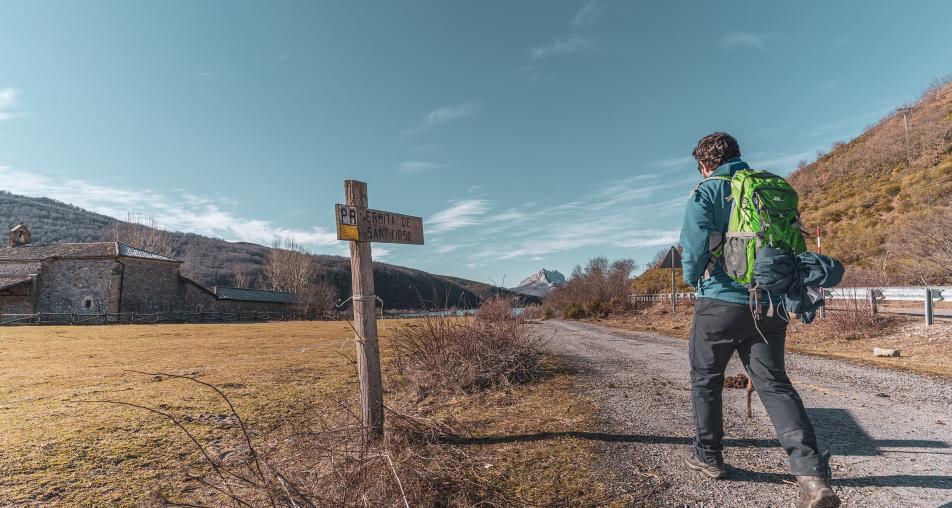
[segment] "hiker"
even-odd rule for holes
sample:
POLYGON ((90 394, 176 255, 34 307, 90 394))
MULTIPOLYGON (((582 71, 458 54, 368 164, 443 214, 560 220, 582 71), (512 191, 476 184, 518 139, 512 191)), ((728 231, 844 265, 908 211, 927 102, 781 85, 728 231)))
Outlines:
POLYGON ((773 308, 783 295, 756 294, 727 274, 725 266, 734 261, 722 252, 731 212, 731 178, 739 171, 750 169, 742 159, 737 141, 727 133, 716 132, 700 139, 693 153, 699 171, 704 179, 695 189, 688 202, 681 231, 683 279, 698 289, 689 344, 693 404, 696 429, 693 448, 685 458, 688 467, 714 479, 727 477, 722 452, 723 427, 722 394, 726 366, 732 355, 737 352, 774 426, 780 444, 788 454, 790 473, 795 476, 800 489, 800 508, 827 508, 839 506, 839 500, 830 486, 829 454, 819 452, 814 430, 800 397, 787 376, 784 365, 784 345, 788 315, 782 310, 773 308))

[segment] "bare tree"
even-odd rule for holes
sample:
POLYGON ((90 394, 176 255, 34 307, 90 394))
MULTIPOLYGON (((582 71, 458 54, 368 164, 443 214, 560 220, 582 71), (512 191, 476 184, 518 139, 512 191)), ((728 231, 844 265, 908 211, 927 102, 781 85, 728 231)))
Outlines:
POLYGON ((236 288, 253 288, 255 276, 244 270, 242 265, 237 265, 233 267, 234 283, 236 288))
POLYGON ((112 232, 114 241, 120 243, 152 253, 173 258, 180 242, 175 234, 162 230, 154 217, 129 213, 125 222, 117 221, 113 224, 112 232))
POLYGON ((320 278, 315 258, 292 238, 276 238, 266 260, 265 275, 272 290, 285 292, 297 295, 300 307, 306 313, 325 314, 333 309, 338 297, 337 289, 333 284, 320 278))
POLYGON ((929 212, 910 219, 905 228, 901 229, 894 239, 894 243, 907 255, 902 261, 902 270, 924 285, 944 282, 952 279, 952 207, 935 207, 929 212))
POLYGON ((324 280, 316 280, 310 285, 305 294, 302 295, 305 312, 321 315, 325 315, 334 309, 339 295, 336 287, 332 284, 324 280))
POLYGON ((605 257, 591 258, 585 266, 577 265, 567 283, 556 288, 545 297, 546 307, 562 312, 564 316, 583 315, 597 316, 627 307, 631 278, 631 274, 636 268, 636 263, 630 259, 622 259, 611 262, 605 257), (579 313, 573 312, 575 308, 579 313))
POLYGON ((292 237, 286 238, 277 237, 272 244, 272 248, 268 253, 265 268, 265 273, 271 290, 303 295, 316 278, 317 269, 314 258, 299 244, 292 237))

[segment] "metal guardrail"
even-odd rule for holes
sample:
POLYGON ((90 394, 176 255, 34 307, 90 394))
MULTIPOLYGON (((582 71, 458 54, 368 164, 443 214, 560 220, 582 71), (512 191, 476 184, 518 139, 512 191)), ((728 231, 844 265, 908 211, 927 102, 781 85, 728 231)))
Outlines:
MULTIPOLYGON (((926 326, 934 324, 935 313, 932 302, 945 300, 945 296, 952 298, 952 286, 925 287, 907 286, 893 287, 841 287, 830 289, 824 289, 824 296, 832 302, 839 300, 862 300, 867 302, 872 313, 885 312, 909 313, 905 311, 897 311, 879 308, 880 303, 892 301, 901 301, 924 302, 923 314, 926 326)), ((668 302, 672 300, 672 293, 659 293, 655 294, 635 294, 629 295, 629 302, 634 303, 668 302)), ((674 296, 677 301, 696 300, 696 293, 676 293, 674 296)))
MULTIPOLYGON (((825 290, 827 296, 833 298, 866 299, 872 290, 876 299, 880 301, 925 301, 925 287, 907 286, 899 286, 897 287, 850 287, 836 288, 825 290)), ((952 286, 928 287, 933 300, 943 301, 945 296, 952 298, 952 286)))

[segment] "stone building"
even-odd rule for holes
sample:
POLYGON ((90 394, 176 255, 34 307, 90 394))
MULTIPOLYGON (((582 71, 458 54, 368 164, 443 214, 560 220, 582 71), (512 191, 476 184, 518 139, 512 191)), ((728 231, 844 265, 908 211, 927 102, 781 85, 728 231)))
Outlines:
POLYGON ((104 313, 211 312, 289 312, 295 296, 286 293, 223 287, 205 288, 181 274, 182 261, 115 242, 67 243, 44 245, 31 245, 31 235, 26 226, 19 224, 10 231, 6 250, 0 250, 0 314, 63 313, 104 313))

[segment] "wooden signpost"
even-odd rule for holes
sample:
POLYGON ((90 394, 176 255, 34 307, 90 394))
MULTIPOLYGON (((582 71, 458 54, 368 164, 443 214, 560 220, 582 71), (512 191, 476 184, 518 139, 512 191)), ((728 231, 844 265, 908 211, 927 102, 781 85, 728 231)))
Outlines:
POLYGON ((336 204, 337 235, 339 240, 349 240, 352 271, 352 297, 356 335, 357 361, 363 426, 368 440, 378 440, 384 435, 384 413, 382 379, 376 320, 376 299, 374 287, 372 255, 370 242, 378 242, 423 245, 423 227, 422 218, 368 209, 367 183, 348 179, 345 183, 346 204, 336 204))

